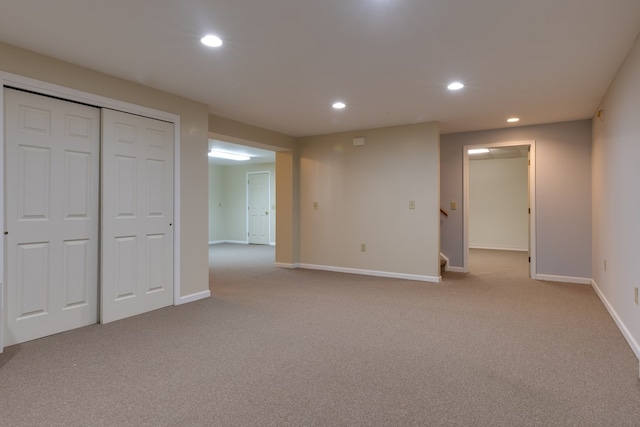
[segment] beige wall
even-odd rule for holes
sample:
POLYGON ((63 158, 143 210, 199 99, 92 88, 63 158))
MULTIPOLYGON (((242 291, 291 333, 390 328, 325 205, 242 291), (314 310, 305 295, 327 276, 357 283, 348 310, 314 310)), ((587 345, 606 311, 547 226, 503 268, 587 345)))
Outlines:
POLYGON ((213 242, 225 240, 224 213, 224 183, 223 166, 211 165, 210 163, 209 168, 209 181, 208 179, 209 189, 209 242, 213 242))
POLYGON ((459 209, 449 212, 449 217, 442 220, 442 250, 454 267, 462 267, 463 239, 463 184, 463 146, 516 141, 536 141, 536 218, 537 274, 572 279, 588 280, 591 276, 591 119, 560 123, 441 135, 441 198, 443 207, 448 207, 451 201, 457 201, 459 209))
POLYGON ((276 264, 293 267, 299 263, 422 276, 435 278, 439 276, 438 259, 439 231, 438 227, 439 133, 437 124, 423 124, 297 139, 289 136, 209 114, 209 136, 241 144, 276 150, 276 264), (308 213, 309 187, 330 191, 322 200, 323 213, 333 204, 341 208, 332 210, 320 225, 308 213), (367 144, 358 152, 343 156, 341 160, 330 155, 335 146, 343 147, 346 155, 353 147, 351 141, 354 136, 366 136, 367 144), (334 180, 333 171, 326 176, 314 176, 314 166, 322 162, 325 167, 350 176, 346 181, 334 180), (336 198, 347 186, 350 196, 346 206, 336 198), (332 223, 334 218, 347 214, 346 222, 354 227, 332 223), (349 228, 348 234, 335 233, 336 226, 349 228), (408 210, 409 200, 416 200, 416 210, 408 210), (360 253, 360 243, 367 243, 367 253, 360 253), (374 169, 369 177, 364 171, 374 169))
POLYGON ((180 171, 181 189, 181 247, 181 296, 190 295, 208 290, 207 213, 207 185, 208 113, 205 105, 146 87, 135 83, 116 78, 5 44, 0 42, 0 71, 6 72, 130 103, 179 115, 181 130, 180 171))
POLYGON ((469 247, 477 248, 527 251, 529 242, 528 229, 528 160, 525 156, 520 158, 469 160, 469 247))
POLYGON ((608 308, 636 354, 640 359, 640 306, 634 302, 634 290, 640 286, 638 275, 638 257, 640 253, 640 192, 637 187, 640 182, 640 168, 638 162, 640 153, 640 39, 635 44, 619 71, 601 104, 602 117, 593 117, 593 250, 592 259, 594 283, 605 301, 608 308))
POLYGON ((293 150, 295 145, 295 138, 281 133, 265 129, 212 114, 209 114, 208 118, 209 122, 209 131, 214 138, 221 137, 226 141, 250 146, 278 151, 283 150, 293 150))
POLYGON ((282 151, 276 152, 276 206, 277 210, 276 217, 276 263, 281 266, 294 267, 299 261, 299 252, 300 242, 299 238, 300 222, 300 170, 299 151, 296 147, 293 151, 282 151))
POLYGON ((233 242, 247 242, 247 174, 251 172, 269 172, 270 176, 269 188, 271 200, 271 205, 269 218, 270 222, 270 243, 274 243, 276 239, 275 229, 276 223, 276 212, 275 208, 276 200, 276 178, 275 163, 223 166, 210 165, 210 224, 216 228, 210 231, 210 242, 228 241, 233 242))
POLYGON ((439 251, 439 132, 437 122, 300 138, 300 263, 308 265, 423 276, 431 278, 439 277, 438 255, 439 251), (365 137, 366 146, 353 147, 353 137, 365 137), (415 201, 415 210, 408 209, 410 200, 415 201), (361 242, 366 244, 367 252, 361 252, 361 242), (313 209, 314 202, 318 202, 318 210, 313 209))

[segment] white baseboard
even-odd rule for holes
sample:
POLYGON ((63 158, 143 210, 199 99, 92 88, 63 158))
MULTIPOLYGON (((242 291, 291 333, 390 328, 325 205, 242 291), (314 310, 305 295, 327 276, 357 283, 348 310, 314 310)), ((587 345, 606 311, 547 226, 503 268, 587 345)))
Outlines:
MULTIPOLYGON (((240 244, 247 245, 250 243, 246 241, 225 240, 219 240, 217 241, 209 241, 209 245, 215 245, 228 243, 226 244, 240 244)), ((267 245, 271 246, 275 246, 276 244, 275 242, 271 242, 267 245)))
POLYGON ((463 267, 448 266, 447 271, 460 273, 464 273, 465 272, 463 267))
POLYGON ((210 290, 206 290, 208 291, 204 291, 197 293, 181 297, 176 305, 180 305, 196 301, 207 298, 211 296, 211 294, 210 290))
POLYGON ((469 247, 471 249, 481 249, 492 250, 513 251, 522 251, 527 252, 529 248, 515 247, 496 246, 494 245, 470 244, 469 247))
POLYGON ((566 276, 549 275, 543 274, 536 274, 534 278, 535 280, 548 281, 567 283, 583 284, 590 285, 592 280, 589 278, 572 277, 566 276))
MULTIPOLYGON (((640 359, 640 346, 636 340, 633 337, 626 326, 613 307, 599 288, 595 281, 591 279, 591 285, 597 294, 614 321, 625 338, 638 359, 640 359)), ((640 370, 640 364, 639 367, 640 370)))
POLYGON ((228 240, 221 240, 219 241, 211 241, 210 240, 209 245, 225 244, 240 244, 247 245, 249 244, 248 241, 244 241, 228 240))
POLYGON ((292 263, 284 263, 276 262, 273 264, 277 267, 285 268, 290 269, 296 269, 300 267, 300 265, 296 263, 290 264, 292 263))
POLYGON ((440 283, 443 279, 439 276, 430 276, 418 275, 399 273, 379 271, 349 268, 329 266, 308 264, 301 264, 298 264, 300 268, 315 270, 327 271, 343 273, 365 275, 370 276, 392 278, 427 282, 440 283))

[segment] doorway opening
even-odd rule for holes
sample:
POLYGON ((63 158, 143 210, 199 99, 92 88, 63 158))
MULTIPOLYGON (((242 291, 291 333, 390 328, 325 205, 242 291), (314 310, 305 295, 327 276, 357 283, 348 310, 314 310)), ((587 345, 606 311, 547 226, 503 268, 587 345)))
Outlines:
POLYGON ((215 151, 240 155, 249 158, 245 160, 231 160, 209 156, 209 245, 226 243, 237 244, 254 244, 275 246, 276 200, 275 189, 276 185, 275 151, 224 141, 222 135, 209 138, 209 147, 210 153, 215 151))
POLYGON ((470 248, 528 252, 528 273, 531 278, 536 278, 535 201, 535 141, 516 141, 510 142, 463 146, 463 190, 464 194, 463 213, 463 272, 469 272, 469 260, 470 248))

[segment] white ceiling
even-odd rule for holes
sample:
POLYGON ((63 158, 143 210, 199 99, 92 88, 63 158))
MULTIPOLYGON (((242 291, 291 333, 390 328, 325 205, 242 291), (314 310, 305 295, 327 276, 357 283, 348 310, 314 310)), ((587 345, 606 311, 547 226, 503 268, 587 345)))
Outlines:
POLYGON ((121 0, 99 1, 65 0, 1 0, 0 39, 5 42, 208 104, 212 113, 295 136, 300 136, 438 120, 443 133, 505 127, 507 116, 520 116, 522 125, 590 118, 640 30, 640 0, 217 0, 121 0), (204 48, 198 41, 206 33, 217 33, 226 43, 219 49, 204 48), (454 94, 445 88, 454 79, 466 83, 466 88, 454 94), (336 99, 346 102, 347 109, 336 112, 329 107, 336 99))

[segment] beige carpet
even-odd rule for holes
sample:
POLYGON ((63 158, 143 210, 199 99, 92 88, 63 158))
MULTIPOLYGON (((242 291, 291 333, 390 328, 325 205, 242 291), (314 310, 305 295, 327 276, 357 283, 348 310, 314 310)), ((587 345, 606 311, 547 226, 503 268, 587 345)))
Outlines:
POLYGON ((106 325, 96 325, 11 347, 0 356, 0 425, 161 426, 635 426, 640 424, 640 389, 638 362, 590 286, 530 281, 526 276, 526 259, 519 253, 472 251, 470 275, 446 273, 444 285, 314 271, 273 268, 273 247, 220 245, 210 249, 212 299, 169 308, 106 325))

